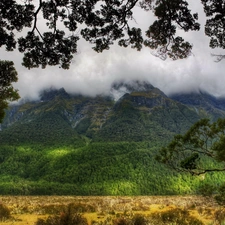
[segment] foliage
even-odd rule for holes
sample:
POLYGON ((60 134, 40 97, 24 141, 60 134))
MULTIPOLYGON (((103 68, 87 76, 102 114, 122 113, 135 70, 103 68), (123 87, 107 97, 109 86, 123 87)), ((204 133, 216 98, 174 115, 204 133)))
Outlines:
MULTIPOLYGON (((155 153, 158 148, 149 148, 149 143, 121 142, 116 143, 102 142, 97 143, 90 143, 86 146, 76 148, 68 147, 57 147, 25 146, 0 146, 0 166, 1 174, 0 193, 3 195, 7 194, 16 195, 93 195, 163 195, 188 194, 194 194, 203 181, 200 177, 194 178, 188 175, 181 175, 169 170, 163 165, 155 161, 155 153)), ((224 175, 215 175, 206 176, 204 182, 220 185, 223 181, 224 175)))
POLYGON ((88 225, 86 218, 84 218, 81 214, 77 213, 74 213, 72 209, 71 204, 69 204, 67 209, 63 212, 61 212, 59 216, 57 215, 53 216, 49 216, 46 220, 42 219, 38 219, 35 225, 75 225, 73 224, 80 225, 88 225))
POLYGON ((148 223, 147 219, 143 216, 139 214, 140 215, 135 215, 132 220, 132 224, 135 225, 147 225, 148 223))
POLYGON ((127 94, 120 101, 115 103, 111 98, 99 97, 94 98, 79 96, 73 96, 66 93, 65 90, 51 90, 44 92, 41 96, 41 101, 35 102, 27 102, 24 104, 12 106, 6 113, 6 117, 1 126, 2 130, 0 137, 1 143, 12 144, 18 143, 29 144, 34 143, 44 145, 60 145, 69 144, 70 140, 74 140, 74 142, 79 142, 76 137, 83 141, 81 135, 85 136, 94 141, 135 141, 162 142, 162 137, 169 140, 174 134, 184 132, 190 127, 192 123, 196 122, 200 117, 197 113, 186 106, 173 101, 162 94, 155 94, 142 92, 138 93, 127 94))
POLYGON ((199 188, 199 192, 202 196, 207 197, 211 197, 215 192, 216 191, 215 186, 214 186, 211 184, 206 183, 206 184, 201 185, 199 188))
MULTIPOLYGON (((152 49, 156 49, 156 55, 164 59, 168 56, 173 59, 184 58, 190 55, 192 47, 191 43, 185 40, 180 36, 176 36, 176 30, 180 29, 186 32, 200 29, 200 24, 197 22, 198 16, 197 12, 192 14, 188 6, 188 2, 184 0, 141 0, 143 1, 131 0, 124 1, 116 0, 109 1, 89 0, 82 1, 66 0, 41 0, 36 4, 31 0, 20 2, 13 0, 5 0, 0 2, 0 16, 1 14, 0 27, 1 40, 0 47, 5 46, 7 51, 11 51, 16 48, 24 54, 23 65, 29 68, 42 66, 43 69, 48 65, 60 65, 63 69, 68 69, 73 57, 73 54, 77 52, 77 43, 81 35, 87 41, 94 45, 93 49, 98 52, 108 49, 116 40, 120 46, 126 47, 130 45, 133 48, 140 50, 144 44, 152 49), (157 18, 146 32, 147 38, 145 41, 140 27, 130 27, 130 21, 134 20, 134 12, 135 6, 139 6, 146 11, 152 11, 157 18), (42 18, 45 25, 42 24, 38 18, 42 18), (42 32, 40 28, 44 26, 46 31, 42 32), (24 34, 18 38, 17 32, 24 34)), ((217 47, 224 48, 224 33, 223 12, 224 6, 222 1, 206 0, 201 0, 207 19, 205 27, 205 33, 211 38, 209 46, 213 48, 217 47)))
POLYGON ((3 221, 10 218, 11 216, 10 211, 7 206, 6 206, 2 203, 0 203, 0 221, 3 221))
POLYGON ((14 67, 14 63, 11 61, 4 61, 0 60, 0 122, 2 122, 5 112, 4 110, 6 109, 8 105, 8 101, 14 101, 18 99, 19 97, 19 95, 17 91, 12 85, 12 83, 17 81, 17 73, 14 67))
MULTIPOLYGON (((224 174, 211 174, 194 178, 188 174, 180 174, 175 171, 171 171, 164 165, 157 162, 155 158, 159 148, 168 143, 174 134, 183 132, 200 117, 189 108, 172 100, 161 94, 147 92, 128 94, 114 105, 113 100, 102 97, 93 98, 78 96, 70 96, 63 89, 46 91, 42 95, 42 100, 37 102, 27 102, 21 105, 12 106, 11 110, 8 110, 0 134, 0 194, 25 195, 147 195, 186 194, 196 194, 203 182, 219 186, 224 179, 224 174)), ((190 159, 182 163, 183 167, 193 167, 190 159)), ((209 160, 204 158, 205 165, 219 165, 209 160)))
POLYGON ((94 136, 98 140, 109 140, 124 141, 128 140, 137 141, 163 142, 164 140, 169 139, 176 133, 180 133, 186 131, 190 127, 192 123, 196 122, 200 117, 189 108, 181 104, 175 104, 168 98, 163 95, 150 92, 132 92, 134 93, 124 95, 115 105, 112 110, 111 115, 101 128, 98 135, 94 136))
POLYGON ((183 38, 179 36, 176 36, 176 32, 177 26, 186 32, 190 30, 199 30, 201 25, 195 21, 199 18, 197 13, 193 14, 193 16, 188 8, 188 2, 184 0, 167 0, 163 1, 155 1, 154 11, 155 16, 158 18, 149 28, 146 33, 149 39, 145 40, 145 45, 153 49, 157 49, 156 55, 165 60, 168 55, 172 60, 185 58, 189 56, 191 52, 192 46, 189 42, 185 42, 183 38))
POLYGON ((114 221, 113 219, 113 225, 130 225, 131 223, 130 219, 122 217, 118 218, 117 217, 114 221))
POLYGON ((5 132, 0 135, 0 139, 2 144, 4 143, 16 145, 16 143, 21 144, 21 143, 30 145, 51 146, 61 146, 66 144, 69 145, 79 146, 84 144, 84 141, 80 137, 70 126, 66 121, 62 119, 62 115, 60 115, 55 112, 49 112, 41 114, 37 119, 30 122, 24 121, 23 122, 10 127, 5 132))
POLYGON ((148 224, 148 222, 146 218, 142 215, 141 214, 137 214, 135 215, 131 218, 130 218, 125 215, 123 217, 119 217, 113 220, 113 225, 144 225, 148 224))
POLYGON ((156 225, 156 221, 158 221, 158 224, 167 224, 186 225, 203 225, 203 222, 192 216, 190 214, 187 210, 180 209, 178 208, 173 208, 175 209, 168 210, 166 211, 153 213, 151 216, 156 225))
POLYGON ((189 172, 192 174, 200 175, 208 172, 221 171, 225 171, 224 164, 225 160, 224 155, 225 147, 225 119, 219 119, 211 124, 209 119, 203 119, 194 124, 184 135, 176 135, 172 141, 167 147, 163 147, 156 159, 166 164, 178 171, 184 171, 189 172), (206 163, 206 158, 211 159, 212 162, 206 163))
MULTIPOLYGON (((107 224, 109 223, 115 225, 147 225, 145 224, 160 225, 172 224, 181 225, 203 225, 203 222, 202 222, 198 219, 190 214, 188 210, 184 210, 179 208, 172 208, 174 209, 165 210, 161 211, 159 210, 150 214, 147 217, 143 214, 138 214, 128 213, 127 215, 125 211, 123 214, 118 214, 112 217, 112 214, 109 218, 106 214, 104 214, 105 220, 103 221, 92 221, 92 224, 107 224)), ((79 214, 75 214, 71 213, 70 212, 71 218, 75 218, 77 219, 72 222, 70 219, 66 219, 67 223, 61 220, 61 217, 65 217, 65 216, 64 212, 63 214, 62 212, 60 216, 51 216, 46 219, 47 220, 42 219, 38 219, 38 221, 34 224, 39 225, 54 225, 63 224, 61 225, 67 224, 65 225, 74 224, 86 224, 84 217, 79 214)), ((216 220, 219 221, 219 218, 216 220)), ((219 215, 219 210, 218 213, 219 215)))
POLYGON ((225 184, 222 184, 219 188, 218 193, 215 197, 216 201, 221 205, 225 205, 225 184))
MULTIPOLYGON (((155 161, 155 156, 159 149, 169 141, 176 132, 182 132, 188 128, 192 122, 198 119, 197 114, 187 107, 160 95, 153 95, 146 93, 127 95, 113 106, 112 100, 99 97, 94 98, 70 96, 63 90, 51 90, 42 94, 42 101, 36 102, 28 102, 22 105, 13 106, 7 113, 0 134, 0 166, 1 174, 0 194, 29 195, 50 195, 54 194, 65 195, 138 195, 194 194, 202 182, 202 178, 193 178, 188 175, 180 175, 173 171, 168 170, 166 166, 155 161), (93 136, 87 136, 91 131, 93 136), (149 104, 144 104, 143 99, 149 104), (161 101, 167 106, 161 105, 161 101)), ((225 176, 213 174, 206 176, 204 182, 219 185, 225 176)), ((206 159, 207 164, 212 163, 206 159)))
MULTIPOLYGON (((223 5, 216 1, 204 0, 202 0, 202 5, 203 3, 205 13, 208 18, 206 21, 205 30, 205 34, 210 37, 210 44, 209 44, 211 48, 220 48, 224 49, 225 48, 224 43, 224 17, 224 5, 223 5)), ((219 61, 224 58, 224 55, 215 55, 213 56, 217 56, 217 60, 219 61)))
POLYGON ((220 225, 224 224, 225 220, 225 212, 224 208, 222 208, 217 210, 216 210, 214 214, 215 219, 214 217, 214 219, 217 224, 222 224, 220 225))

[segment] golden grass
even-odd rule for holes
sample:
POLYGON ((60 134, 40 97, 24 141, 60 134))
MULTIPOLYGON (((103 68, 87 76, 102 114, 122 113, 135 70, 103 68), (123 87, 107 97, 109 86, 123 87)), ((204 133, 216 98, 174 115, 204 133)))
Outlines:
POLYGON ((46 218, 48 215, 60 213, 69 204, 74 204, 79 212, 87 219, 89 225, 94 221, 100 222, 121 215, 132 216, 136 214, 142 214, 146 216, 151 215, 151 213, 164 211, 178 207, 182 209, 188 210, 190 214, 201 220, 206 224, 213 224, 214 216, 214 212, 220 208, 213 199, 196 196, 149 196, 127 197, 126 196, 114 197, 109 196, 103 197, 98 197, 94 196, 90 197, 66 196, 1 196, 0 201, 10 209, 13 219, 0 223, 3 225, 34 225, 38 218, 46 218))

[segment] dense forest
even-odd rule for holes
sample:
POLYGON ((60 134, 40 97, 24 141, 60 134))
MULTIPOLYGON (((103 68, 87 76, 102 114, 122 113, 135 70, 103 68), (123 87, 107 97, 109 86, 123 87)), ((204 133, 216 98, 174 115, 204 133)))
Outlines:
POLYGON ((179 174, 169 169, 155 160, 155 154, 157 146, 150 148, 151 143, 143 142, 139 143, 135 142, 103 143, 91 143, 77 148, 61 147, 57 148, 53 147, 42 148, 37 146, 17 146, 1 146, 0 168, 1 172, 0 194, 16 194, 49 195, 53 194, 84 195, 164 195, 187 194, 197 194, 200 187, 204 184, 209 183, 218 185, 222 183, 224 179, 224 174, 209 174, 205 176, 195 177, 185 174, 179 174))
MULTIPOLYGON (((5 119, 1 125, 0 138, 0 194, 27 195, 154 195, 198 194, 204 185, 213 184, 216 188, 224 181, 225 175, 221 173, 214 173, 198 176, 177 172, 160 163, 155 159, 159 149, 169 143, 175 134, 184 132, 195 122, 206 116, 210 116, 212 120, 222 116, 225 112, 211 104, 204 108, 202 104, 199 108, 188 106, 165 96, 161 91, 149 85, 149 89, 141 92, 135 90, 124 95, 119 101, 115 102, 110 97, 100 96, 94 98, 79 96, 71 96, 63 90, 51 90, 43 93, 40 101, 34 102, 26 102, 22 104, 13 106, 7 111, 5 119)), ((216 163, 206 159, 205 164, 216 163)), ((209 103, 208 98, 203 99, 209 103)))

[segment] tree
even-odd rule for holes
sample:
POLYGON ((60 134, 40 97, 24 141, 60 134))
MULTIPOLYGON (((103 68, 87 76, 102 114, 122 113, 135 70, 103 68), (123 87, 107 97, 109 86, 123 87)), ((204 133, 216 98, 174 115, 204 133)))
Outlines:
POLYGON ((184 135, 176 135, 172 141, 167 147, 163 147, 160 151, 157 157, 157 160, 166 164, 178 171, 183 171, 188 172, 194 175, 198 175, 203 174, 209 172, 221 171, 225 171, 225 119, 219 119, 211 124, 209 119, 203 119, 194 124, 184 135))
MULTIPOLYGON (((0 3, 0 33, 1 37, 0 46, 5 46, 7 51, 11 51, 17 48, 20 52, 24 54, 23 65, 28 68, 38 67, 40 66, 44 68, 48 65, 60 65, 63 69, 68 69, 74 54, 77 52, 77 43, 81 35, 87 41, 94 45, 93 49, 98 52, 108 49, 116 40, 120 46, 130 46, 139 50, 145 45, 152 49, 156 50, 155 55, 163 59, 170 58, 174 59, 186 58, 191 54, 192 44, 186 41, 180 36, 176 34, 177 28, 186 32, 193 30, 198 31, 201 25, 197 22, 198 18, 198 13, 192 14, 188 6, 188 1, 184 0, 107 0, 102 1, 98 0, 85 0, 81 1, 69 0, 40 0, 36 4, 34 0, 15 1, 15 0, 2 0, 0 3), (130 27, 130 21, 134 19, 134 10, 135 6, 139 6, 146 11, 153 11, 157 19, 152 24, 146 32, 146 37, 139 27, 130 27), (39 18, 42 18, 45 24, 41 23, 39 18), (18 31, 22 36, 18 36, 18 31)), ((225 7, 223 1, 211 0, 201 0, 207 17, 210 18, 206 21, 205 32, 211 38, 210 45, 213 48, 225 48, 224 36, 224 28, 225 24, 224 19, 225 7)))
POLYGON ((1 122, 4 116, 5 112, 4 113, 5 107, 6 109, 8 105, 8 101, 14 101, 18 99, 19 97, 18 91, 12 86, 12 82, 16 82, 17 80, 17 73, 14 67, 14 63, 11 61, 1 61, 0 59, 0 122, 1 122))

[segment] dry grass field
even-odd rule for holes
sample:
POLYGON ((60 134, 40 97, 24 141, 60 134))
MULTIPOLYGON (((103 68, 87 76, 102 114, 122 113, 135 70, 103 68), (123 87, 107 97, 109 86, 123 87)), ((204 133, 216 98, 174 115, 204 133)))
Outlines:
POLYGON ((158 214, 169 210, 178 208, 189 212, 190 215, 200 220, 205 224, 209 225, 224 224, 225 211, 221 207, 217 205, 213 199, 196 196, 150 196, 128 197, 95 197, 59 196, 0 196, 0 203, 6 205, 10 211, 11 215, 11 218, 0 222, 3 225, 34 225, 38 218, 46 218, 50 215, 54 215, 59 214, 64 211, 69 204, 73 204, 73 209, 87 219, 89 225, 98 224, 112 224, 113 219, 124 216, 129 217, 136 215, 142 215, 146 217, 158 213, 158 214))

